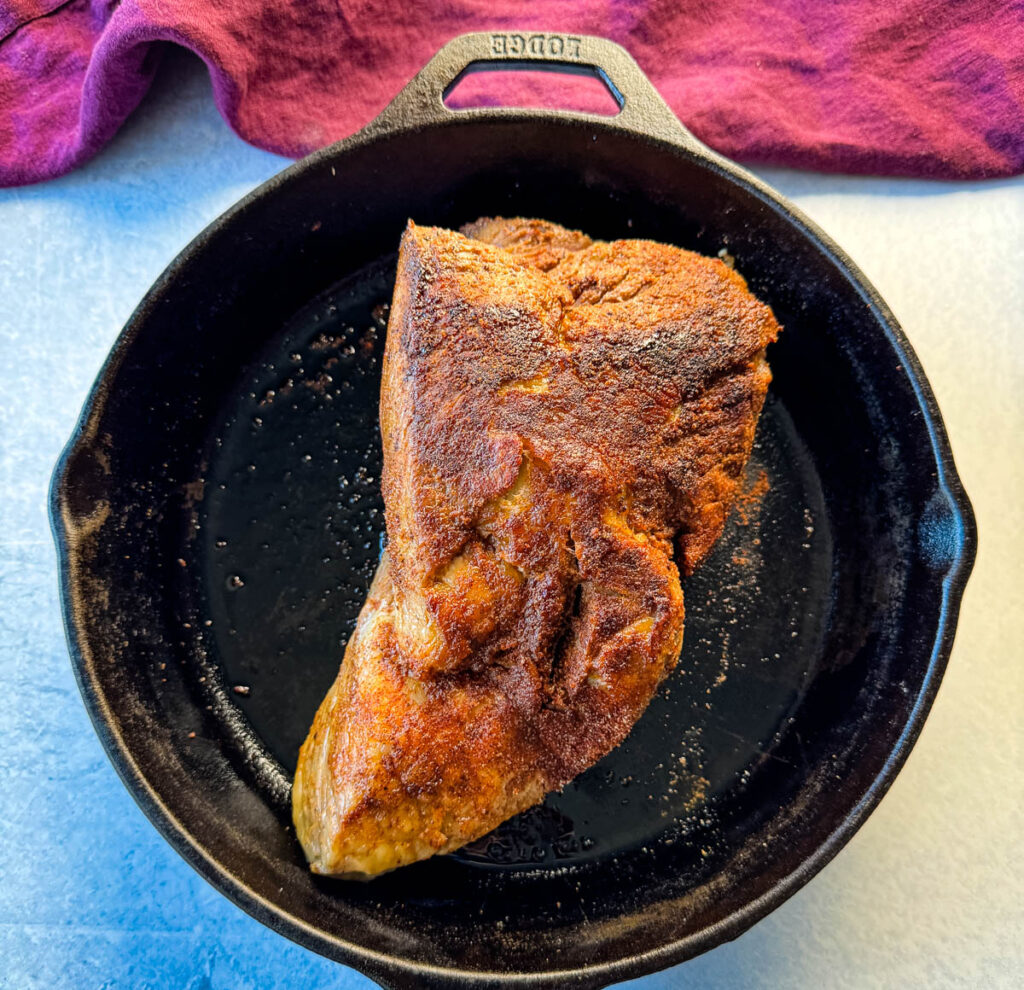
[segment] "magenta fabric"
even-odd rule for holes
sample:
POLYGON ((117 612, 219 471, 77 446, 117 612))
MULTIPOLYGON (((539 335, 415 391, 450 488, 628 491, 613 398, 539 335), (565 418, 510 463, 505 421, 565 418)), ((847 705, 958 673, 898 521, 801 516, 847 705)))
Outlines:
MULTIPOLYGON (((1007 176, 1024 171, 1024 3, 1019 0, 619 0, 335 0, 120 0, 0 0, 0 186, 29 183, 66 173, 102 149, 143 97, 156 69, 163 41, 185 46, 207 62, 219 111, 242 138, 263 148, 295 157, 350 134, 369 121, 446 40, 464 31, 505 29, 596 34, 615 39, 630 51, 680 118, 706 143, 734 159, 832 171, 956 178, 1007 176)), ((531 82, 508 76, 502 83, 525 101, 545 102, 531 82)))

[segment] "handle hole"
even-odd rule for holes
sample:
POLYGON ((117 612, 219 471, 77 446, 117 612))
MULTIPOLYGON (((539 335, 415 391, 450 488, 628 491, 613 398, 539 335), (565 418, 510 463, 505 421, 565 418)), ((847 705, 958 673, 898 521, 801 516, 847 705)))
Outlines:
POLYGON ((621 110, 625 100, 603 71, 595 67, 572 63, 504 62, 475 61, 469 64, 446 88, 443 95, 444 104, 449 110, 457 111, 483 107, 508 107, 562 109, 604 116, 616 116, 621 110))

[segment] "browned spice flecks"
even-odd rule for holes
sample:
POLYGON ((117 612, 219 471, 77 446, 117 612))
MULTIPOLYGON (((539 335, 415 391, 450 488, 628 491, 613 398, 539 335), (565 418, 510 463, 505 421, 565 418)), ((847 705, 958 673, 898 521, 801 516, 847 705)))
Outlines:
POLYGON ((302 748, 292 796, 296 830, 315 873, 370 875, 460 847, 564 785, 623 740, 680 654, 684 617, 680 573, 692 573, 719 536, 745 466, 770 376, 763 351, 780 330, 770 310, 748 292, 743 278, 720 261, 645 240, 599 242, 542 220, 484 219, 459 232, 409 225, 403 237, 387 336, 381 407, 388 545, 338 675, 302 748))
POLYGON ((734 502, 738 524, 744 526, 750 525, 760 512, 763 500, 770 487, 767 474, 763 469, 758 472, 758 476, 745 487, 741 485, 734 496, 734 502))

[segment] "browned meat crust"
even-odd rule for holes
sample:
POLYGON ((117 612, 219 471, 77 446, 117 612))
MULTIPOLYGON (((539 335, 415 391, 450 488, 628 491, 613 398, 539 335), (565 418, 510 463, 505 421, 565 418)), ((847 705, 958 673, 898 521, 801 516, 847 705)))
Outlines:
POLYGON ((372 874, 463 845, 557 789, 622 741, 679 655, 684 628, 679 570, 690 574, 719 536, 749 452, 770 376, 763 351, 780 330, 770 310, 749 293, 742 278, 719 261, 650 241, 598 242, 545 221, 483 219, 460 232, 409 225, 403 237, 386 350, 381 406, 388 547, 341 668, 302 749, 292 797, 297 830, 314 872, 372 874))

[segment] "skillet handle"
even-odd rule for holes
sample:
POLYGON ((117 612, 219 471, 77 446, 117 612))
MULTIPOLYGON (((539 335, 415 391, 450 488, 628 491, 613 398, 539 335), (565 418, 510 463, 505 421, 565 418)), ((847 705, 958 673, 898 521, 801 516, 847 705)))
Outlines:
POLYGON ((374 133, 385 133, 400 128, 448 121, 457 116, 516 119, 526 112, 568 117, 579 120, 600 120, 650 137, 665 138, 704 154, 708 150, 681 123, 628 52, 614 41, 592 36, 549 33, 504 31, 469 33, 455 37, 438 52, 365 130, 374 133), (621 109, 614 117, 559 110, 528 110, 512 107, 491 107, 451 111, 443 101, 464 76, 477 70, 526 69, 590 75, 603 82, 621 109))

